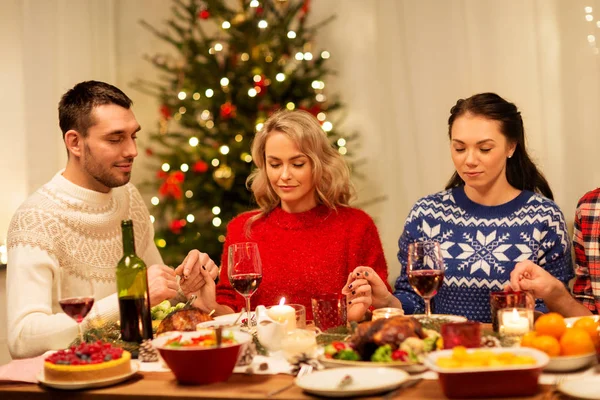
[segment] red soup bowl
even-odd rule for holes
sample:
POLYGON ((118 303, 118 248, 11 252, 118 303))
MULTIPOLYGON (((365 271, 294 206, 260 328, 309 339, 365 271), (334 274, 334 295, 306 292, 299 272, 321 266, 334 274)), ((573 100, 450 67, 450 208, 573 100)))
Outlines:
POLYGON ((214 340, 200 341, 202 338, 215 337, 215 329, 201 329, 193 332, 170 332, 157 338, 152 341, 153 346, 158 350, 162 358, 180 383, 198 385, 226 381, 231 375, 241 353, 252 339, 250 334, 236 330, 223 329, 223 344, 217 348, 214 340), (232 338, 233 342, 229 342, 228 338, 232 338))
MULTIPOLYGON (((437 359, 441 357, 446 358, 452 356, 453 350, 443 350, 429 353, 424 363, 431 370, 438 373, 438 377, 444 393, 449 399, 464 398, 484 398, 522 396, 530 396, 536 394, 539 389, 538 380, 542 370, 549 363, 549 357, 544 353, 538 350, 530 348, 487 348, 482 350, 487 350, 493 353, 511 353, 517 356, 529 356, 535 360, 535 364, 517 365, 501 365, 497 366, 448 368, 440 367, 437 363, 437 359)), ((477 349, 468 349, 468 353, 479 350, 477 349)))

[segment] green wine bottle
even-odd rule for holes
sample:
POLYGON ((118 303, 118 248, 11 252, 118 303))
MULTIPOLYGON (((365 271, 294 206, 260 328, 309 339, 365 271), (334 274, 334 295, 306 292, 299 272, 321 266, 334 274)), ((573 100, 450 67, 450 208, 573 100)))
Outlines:
POLYGON ((117 289, 120 312, 120 319, 121 339, 125 341, 141 343, 142 341, 153 337, 150 308, 150 301, 146 263, 135 254, 135 241, 132 220, 125 220, 121 222, 123 245, 123 256, 117 265, 116 272, 117 289))

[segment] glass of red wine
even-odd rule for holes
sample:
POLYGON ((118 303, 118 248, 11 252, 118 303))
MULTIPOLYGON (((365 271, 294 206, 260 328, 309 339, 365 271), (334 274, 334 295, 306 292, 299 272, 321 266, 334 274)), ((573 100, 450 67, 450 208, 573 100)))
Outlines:
POLYGON ((423 241, 409 244, 407 269, 408 281, 415 291, 418 294, 424 299, 425 305, 425 314, 427 318, 431 318, 431 309, 430 300, 437 292, 441 286, 444 278, 445 270, 441 248, 438 242, 434 241, 423 241))
POLYGON ((87 268, 80 266, 75 269, 60 268, 59 303, 63 311, 70 317, 76 321, 78 328, 80 341, 84 343, 83 335, 81 327, 81 323, 92 309, 94 302, 94 295, 93 286, 87 268))
POLYGON ((262 265, 257 243, 251 242, 243 242, 230 245, 228 249, 228 276, 231 284, 234 289, 245 298, 247 315, 247 328, 251 330, 251 309, 250 298, 258 288, 262 280, 262 265))

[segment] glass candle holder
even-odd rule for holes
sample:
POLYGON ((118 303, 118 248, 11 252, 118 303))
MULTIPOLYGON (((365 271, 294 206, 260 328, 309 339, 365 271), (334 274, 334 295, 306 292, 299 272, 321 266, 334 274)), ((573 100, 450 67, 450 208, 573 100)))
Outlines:
POLYGON ((281 341, 281 349, 285 358, 292 363, 294 359, 304 354, 312 358, 317 348, 316 336, 316 332, 302 329, 296 329, 287 333, 281 341))
POLYGON ((383 308, 375 309, 372 313, 372 320, 383 319, 385 319, 397 316, 403 316, 404 314, 403 310, 399 308, 385 307, 387 308, 383 308))
POLYGON ((503 337, 507 337, 514 344, 519 343, 522 337, 533 329, 534 319, 534 314, 533 310, 526 308, 506 308, 498 311, 499 332, 503 337))
POLYGON ((514 291, 512 292, 500 291, 490 293, 490 308, 492 325, 494 332, 499 332, 498 311, 505 308, 527 308, 527 293, 522 291, 514 291))
POLYGON ((294 308, 295 312, 296 320, 296 328, 299 329, 305 329, 306 327, 306 309, 304 305, 298 304, 289 304, 290 307, 294 308))
POLYGON ((476 348, 481 346, 481 327, 480 322, 468 321, 466 322, 462 322, 446 323, 441 326, 441 333, 444 346, 444 349, 450 349, 456 346, 463 346, 467 348, 476 348))

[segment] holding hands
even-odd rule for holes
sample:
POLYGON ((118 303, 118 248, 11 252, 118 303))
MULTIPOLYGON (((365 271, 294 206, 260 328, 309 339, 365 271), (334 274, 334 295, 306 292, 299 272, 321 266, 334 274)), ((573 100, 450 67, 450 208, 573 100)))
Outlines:
POLYGON ((342 294, 346 295, 348 306, 348 321, 357 321, 362 320, 367 310, 372 306, 375 308, 390 307, 402 308, 400 301, 390 293, 386 285, 376 272, 370 267, 361 266, 354 269, 349 275, 346 284, 342 290, 342 294))
POLYGON ((567 294, 566 290, 562 282, 557 279, 541 267, 529 260, 516 263, 514 270, 510 273, 510 282, 507 286, 516 291, 530 291, 535 298, 547 299, 551 296, 564 292, 563 294, 567 294))
POLYGON ((178 287, 175 270, 165 265, 159 264, 153 264, 147 270, 150 301, 151 306, 155 306, 165 300, 176 297, 178 291, 178 287))
POLYGON ((198 297, 194 305, 206 312, 210 312, 216 305, 215 279, 219 276, 219 268, 208 255, 197 250, 191 250, 181 264, 175 269, 174 274, 181 276, 179 284, 185 296, 189 298, 193 293, 198 297))

